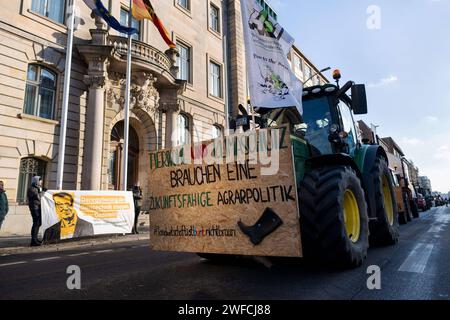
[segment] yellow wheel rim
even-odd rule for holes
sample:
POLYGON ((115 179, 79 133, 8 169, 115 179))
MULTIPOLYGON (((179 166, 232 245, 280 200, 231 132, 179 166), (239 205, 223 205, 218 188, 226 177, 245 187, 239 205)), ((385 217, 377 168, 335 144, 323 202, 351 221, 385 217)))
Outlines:
POLYGON ((385 176, 383 176, 382 185, 383 194, 383 198, 385 209, 387 215, 388 221, 391 226, 394 224, 394 211, 393 204, 389 182, 388 178, 385 176))
POLYGON ((354 194, 351 190, 346 190, 344 196, 344 218, 347 235, 352 242, 354 243, 358 242, 360 235, 361 226, 360 219, 360 214, 358 204, 356 198, 354 194))

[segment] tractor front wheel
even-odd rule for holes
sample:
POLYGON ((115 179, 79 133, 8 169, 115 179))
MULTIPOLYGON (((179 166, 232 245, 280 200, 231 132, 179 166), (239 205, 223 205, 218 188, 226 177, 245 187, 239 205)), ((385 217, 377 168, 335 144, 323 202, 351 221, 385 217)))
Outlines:
POLYGON ((351 167, 343 166, 333 166, 317 169, 307 174, 300 187, 299 194, 300 223, 304 257, 341 267, 352 268, 360 266, 367 256, 369 232, 367 206, 363 189, 359 178, 356 173, 351 167))

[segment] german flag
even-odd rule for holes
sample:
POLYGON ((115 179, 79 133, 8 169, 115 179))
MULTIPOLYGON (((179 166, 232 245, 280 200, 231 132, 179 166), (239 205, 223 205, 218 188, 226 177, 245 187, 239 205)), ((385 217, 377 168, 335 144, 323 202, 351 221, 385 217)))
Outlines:
POLYGON ((176 46, 171 39, 169 34, 159 18, 156 14, 149 0, 133 0, 133 4, 132 11, 133 16, 136 20, 140 20, 147 19, 152 21, 158 30, 160 34, 166 43, 170 48, 175 48, 176 46))

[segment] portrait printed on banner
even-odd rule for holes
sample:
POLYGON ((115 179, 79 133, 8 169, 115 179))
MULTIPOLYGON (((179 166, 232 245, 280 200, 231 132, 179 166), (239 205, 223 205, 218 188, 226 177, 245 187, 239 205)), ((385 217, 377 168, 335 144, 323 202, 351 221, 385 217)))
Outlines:
POLYGON ((77 211, 74 207, 74 195, 69 193, 61 192, 53 195, 53 198, 55 206, 55 212, 58 218, 59 222, 58 222, 44 231, 44 242, 54 242, 60 240, 75 238, 85 237, 94 235, 94 229, 92 223, 91 223, 80 218, 77 211))

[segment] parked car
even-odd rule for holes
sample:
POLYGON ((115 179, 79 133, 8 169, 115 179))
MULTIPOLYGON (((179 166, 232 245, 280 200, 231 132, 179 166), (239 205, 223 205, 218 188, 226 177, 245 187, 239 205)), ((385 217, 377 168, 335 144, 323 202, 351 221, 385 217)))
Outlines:
POLYGON ((419 193, 416 195, 418 196, 417 199, 417 205, 419 209, 423 211, 427 211, 427 207, 425 199, 423 195, 419 193))

